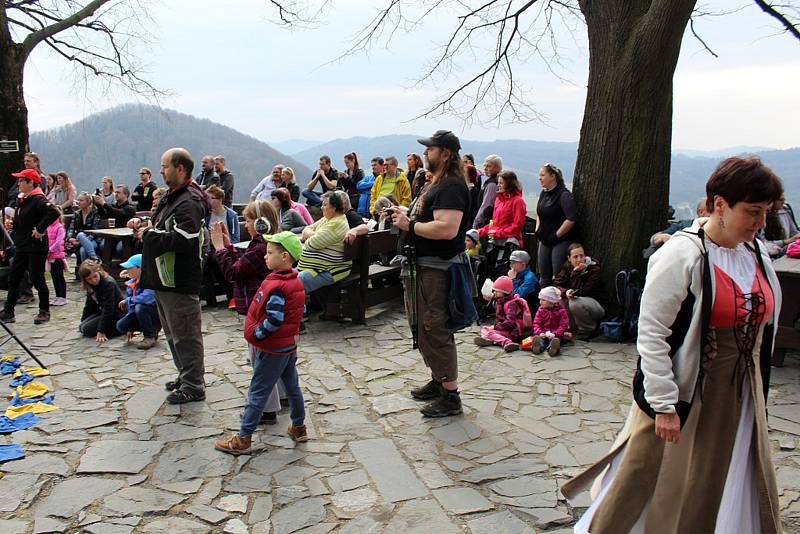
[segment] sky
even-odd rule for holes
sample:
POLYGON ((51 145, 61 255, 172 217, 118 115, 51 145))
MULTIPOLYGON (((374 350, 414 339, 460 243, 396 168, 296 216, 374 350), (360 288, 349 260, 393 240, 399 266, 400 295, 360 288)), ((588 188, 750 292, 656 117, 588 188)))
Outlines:
MULTIPOLYGON (((482 110, 479 121, 468 124, 453 116, 412 120, 487 60, 486 49, 494 35, 488 31, 476 38, 473 54, 460 57, 446 76, 442 71, 430 83, 415 83, 450 34, 457 12, 453 6, 409 25, 391 25, 394 31, 383 33, 367 51, 336 60, 387 0, 330 0, 320 12, 312 0, 303 7, 317 15, 310 27, 287 30, 276 25, 277 13, 267 0, 238 0, 234 3, 205 0, 174 0, 147 4, 149 20, 142 20, 143 40, 134 44, 152 83, 171 94, 158 100, 163 107, 219 122, 268 143, 293 139, 318 140, 403 133, 424 134, 440 128, 451 129, 466 139, 483 140, 520 138, 547 141, 575 141, 579 138, 588 74, 588 48, 582 21, 555 22, 559 62, 552 70, 535 58, 522 58, 514 65, 514 75, 528 91, 526 99, 543 119, 519 124, 486 120, 491 116, 482 110)), ((735 11, 721 16, 702 16, 695 20, 695 29, 718 57, 712 57, 687 30, 674 80, 673 149, 712 150, 736 146, 797 147, 800 139, 800 42, 780 32, 778 25, 747 0, 699 1, 706 12, 735 11)), ((103 90, 99 85, 76 83, 73 69, 42 46, 34 51, 25 71, 25 92, 32 132, 78 121, 87 115, 127 102, 149 102, 121 89, 103 90)), ((534 35, 539 24, 534 22, 528 35, 534 35)), ((413 5, 406 11, 411 18, 416 11, 413 5)))

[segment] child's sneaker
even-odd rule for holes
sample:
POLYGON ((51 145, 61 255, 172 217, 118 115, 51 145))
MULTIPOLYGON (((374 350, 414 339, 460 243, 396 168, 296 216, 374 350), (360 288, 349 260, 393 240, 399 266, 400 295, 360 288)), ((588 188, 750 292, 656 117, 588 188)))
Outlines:
POLYGON ((560 348, 560 339, 554 337, 551 341, 549 346, 547 350, 549 356, 552 357, 556 356, 559 352, 560 348))
POLYGON ((519 344, 511 342, 511 343, 506 344, 504 347, 505 352, 513 352, 519 350, 519 344))
POLYGON ((66 298, 64 297, 57 297, 51 302, 51 306, 63 306, 67 304, 68 302, 66 298))
POLYGON ((531 349, 534 354, 541 354, 543 349, 542 348, 542 338, 537 335, 533 337, 532 341, 532 345, 531 349))
POLYGON ((251 450, 251 442, 252 436, 241 437, 238 433, 235 433, 228 438, 219 439, 214 442, 215 449, 234 455, 250 454, 251 450))
POLYGON ((308 441, 308 438, 306 425, 296 425, 290 424, 288 428, 288 434, 294 441, 299 443, 308 441))
POLYGON ((490 340, 485 339, 479 336, 478 336, 474 338, 474 343, 478 346, 484 347, 485 346, 490 346, 494 344, 494 342, 490 340))

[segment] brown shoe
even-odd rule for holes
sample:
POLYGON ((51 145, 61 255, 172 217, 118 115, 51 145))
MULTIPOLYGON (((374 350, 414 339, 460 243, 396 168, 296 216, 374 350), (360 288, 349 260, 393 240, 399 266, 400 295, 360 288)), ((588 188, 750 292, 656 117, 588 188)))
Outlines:
POLYGON ((26 304, 31 303, 35 300, 34 299, 33 295, 23 295, 18 298, 17 303, 18 304, 26 304))
POLYGON ((252 436, 241 437, 238 433, 234 433, 228 438, 219 439, 214 442, 215 449, 224 452, 234 455, 246 455, 251 453, 251 442, 252 436))
POLYGON ((40 311, 40 313, 34 317, 34 324, 38 325, 44 323, 49 322, 51 317, 49 312, 40 311))
POLYGON ((308 438, 306 425, 296 425, 290 424, 288 428, 288 434, 294 441, 299 443, 308 441, 308 438))
POLYGON ((154 338, 146 338, 141 341, 141 342, 137 344, 137 349, 144 350, 150 349, 151 348, 156 345, 156 339, 154 338))

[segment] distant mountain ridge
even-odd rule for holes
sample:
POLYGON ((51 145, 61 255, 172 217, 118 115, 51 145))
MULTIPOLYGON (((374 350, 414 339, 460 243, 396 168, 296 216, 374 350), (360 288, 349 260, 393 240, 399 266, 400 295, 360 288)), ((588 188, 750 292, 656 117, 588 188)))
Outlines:
MULTIPOLYGON (((679 210, 679 216, 687 217, 693 212, 698 199, 705 195, 705 182, 721 159, 732 155, 757 154, 784 180, 788 201, 800 206, 800 147, 785 150, 761 149, 757 147, 733 147, 727 151, 721 150, 695 153, 707 153, 713 155, 701 156, 690 156, 685 153, 694 151, 673 151, 670 181, 670 203, 679 210)), ((505 168, 514 170, 522 182, 527 199, 538 197, 541 188, 538 181, 538 170, 543 164, 552 163, 561 168, 568 183, 572 181, 578 144, 573 142, 551 142, 513 139, 490 141, 476 141, 461 139, 462 153, 473 153, 478 167, 489 154, 498 154, 502 156, 505 168)), ((326 154, 332 157, 337 168, 342 167, 341 155, 353 151, 359 155, 361 166, 366 169, 373 156, 395 155, 404 167, 406 153, 412 152, 421 153, 424 148, 417 141, 422 135, 388 135, 377 137, 355 137, 344 139, 337 139, 291 154, 296 158, 310 167, 316 165, 321 154, 326 154)))
POLYGON ((253 188, 264 176, 268 175, 275 164, 282 163, 292 167, 300 180, 306 181, 312 171, 300 162, 262 142, 224 125, 171 110, 162 109, 152 106, 127 104, 87 117, 81 121, 58 128, 31 133, 31 147, 42 155, 45 172, 67 171, 79 190, 92 191, 100 185, 101 178, 106 175, 112 176, 117 184, 124 184, 132 188, 139 183, 138 170, 142 167, 151 168, 156 184, 164 185, 159 173, 161 156, 165 149, 177 146, 188 148, 195 161, 195 175, 199 172, 201 159, 204 154, 225 155, 227 166, 235 176, 234 198, 236 202, 245 202, 253 188))

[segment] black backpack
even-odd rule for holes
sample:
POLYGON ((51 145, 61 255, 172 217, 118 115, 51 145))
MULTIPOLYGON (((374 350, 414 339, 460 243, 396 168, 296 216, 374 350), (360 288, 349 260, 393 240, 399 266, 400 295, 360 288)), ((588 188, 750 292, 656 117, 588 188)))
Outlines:
POLYGON ((614 341, 624 341, 636 338, 638 331, 638 324, 640 304, 644 281, 640 271, 633 269, 620 271, 615 277, 615 289, 617 301, 621 308, 621 315, 600 324, 601 330, 606 337, 614 341))

